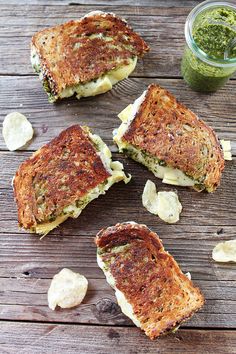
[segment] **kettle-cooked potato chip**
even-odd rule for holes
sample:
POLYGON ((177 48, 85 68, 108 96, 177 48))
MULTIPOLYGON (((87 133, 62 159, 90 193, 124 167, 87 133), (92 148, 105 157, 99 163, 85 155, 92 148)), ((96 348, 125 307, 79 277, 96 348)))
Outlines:
POLYGON ((12 151, 16 150, 24 146, 27 142, 31 140, 34 132, 31 124, 27 119, 25 116, 18 112, 12 112, 6 116, 3 122, 3 125, 2 134, 8 149, 12 151))
POLYGON ((179 216, 182 210, 182 206, 178 199, 178 195, 174 192, 170 191, 168 192, 164 191, 156 192, 156 188, 155 184, 151 181, 147 179, 142 196, 142 202, 144 207, 150 212, 154 214, 159 216, 162 220, 168 223, 174 223, 179 220, 179 216))
POLYGON ((174 223, 178 221, 179 221, 179 216, 182 210, 182 206, 180 202, 179 201, 178 196, 175 192, 171 191, 168 192, 164 191, 160 191, 162 192, 158 192, 158 203, 157 208, 158 216, 163 220, 168 223, 174 223))
POLYGON ((150 180, 147 180, 143 191, 142 198, 142 203, 145 208, 151 213, 157 215, 157 211, 158 197, 156 191, 156 187, 154 183, 150 180))
POLYGON ((212 258, 217 262, 236 262, 236 238, 235 240, 231 240, 223 242, 218 243, 214 248, 212 252, 212 258))
POLYGON ((69 269, 65 268, 53 277, 50 287, 48 291, 48 301, 49 307, 54 311, 57 305, 62 308, 70 308, 79 305, 83 300, 86 294, 88 286, 88 282, 86 278, 82 275, 74 272, 69 269))

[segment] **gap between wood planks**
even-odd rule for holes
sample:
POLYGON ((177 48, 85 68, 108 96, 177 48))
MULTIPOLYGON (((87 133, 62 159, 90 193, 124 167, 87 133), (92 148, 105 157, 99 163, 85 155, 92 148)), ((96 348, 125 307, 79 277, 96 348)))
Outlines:
MULTIPOLYGON (((11 0, 7 1, 1 0, 0 5, 20 5, 41 6, 45 5, 50 6, 83 6, 92 7, 96 6, 100 8, 105 6, 112 8, 115 6, 135 7, 138 8, 149 8, 159 6, 157 7, 166 8, 176 6, 176 0, 158 0, 158 5, 156 0, 141 1, 133 0, 129 0, 129 3, 127 3, 127 0, 113 0, 112 6, 110 0, 80 0, 78 1, 58 0, 11 0)), ((200 0, 182 0, 181 3, 181 7, 192 8, 201 2, 200 0)))
MULTIPOLYGON (((236 86, 236 80, 231 81, 217 93, 209 95, 200 94, 190 90, 184 82, 180 79, 129 78, 115 85, 113 89, 105 94, 87 98, 79 101, 73 98, 59 102, 54 105, 48 103, 47 96, 44 92, 38 79, 36 76, 25 77, 9 76, 2 76, 1 81, 2 85, 5 89, 1 96, 0 102, 1 110, 0 114, 1 120, 11 111, 18 110, 29 118, 34 128, 34 138, 28 147, 29 151, 36 150, 56 136, 65 128, 71 125, 76 124, 88 125, 95 132, 101 136, 111 149, 112 152, 118 152, 112 140, 112 132, 120 123, 117 118, 117 114, 125 107, 136 99, 150 83, 155 83, 160 85, 173 93, 177 98, 194 112, 210 126, 213 127, 219 138, 232 141, 232 153, 236 154, 236 150, 235 131, 236 133, 235 116, 234 93, 236 86)), ((6 145, 0 135, 0 149, 6 150, 6 145)), ((20 152, 15 153, 21 159, 20 152)), ((7 160, 5 165, 9 166, 7 160)), ((14 159, 11 154, 10 159, 14 159)))
MULTIPOLYGON (((183 79, 183 77, 179 75, 167 76, 163 75, 165 76, 160 75, 155 76, 155 75, 148 77, 144 75, 130 75, 129 78, 138 78, 157 79, 177 79, 183 79)), ((0 76, 8 77, 6 76, 15 77, 38 77, 38 74, 33 74, 35 73, 29 74, 11 73, 0 73, 0 76)), ((236 80, 236 78, 232 78, 231 80, 236 80)))
MULTIPOLYGON (((23 272, 22 275, 22 277, 16 276, 0 276, 0 280, 2 279, 25 280, 29 280, 27 279, 34 280, 50 280, 53 278, 48 276, 41 277, 43 276, 40 276, 40 278, 36 277, 36 278, 30 276, 30 274, 26 275, 24 274, 27 272, 23 272)), ((236 279, 221 279, 220 281, 221 283, 234 281, 236 279)), ((93 278, 96 280, 104 279, 104 277, 102 274, 101 277, 93 278)), ((208 279, 205 281, 210 282, 215 282, 215 280, 213 279, 208 279)), ((214 299, 212 298, 211 300, 223 300, 221 299, 216 298, 214 299)), ((104 291, 101 289, 92 290, 95 291, 104 291)), ((236 301, 236 299, 232 299, 229 301, 236 301)), ((198 281, 202 279, 195 278, 195 281, 196 279, 198 281)), ((12 304, 10 305, 14 305, 16 304, 12 304)), ((0 303, 1 304, 3 304, 4 303, 0 303)), ((91 279, 90 277, 89 279, 91 279)))
MULTIPOLYGON (((122 325, 110 324, 101 324, 85 323, 87 324, 81 323, 69 322, 49 321, 51 322, 45 321, 41 321, 21 320, 10 320, 0 319, 0 324, 1 322, 20 323, 24 323, 29 324, 27 323, 38 324, 44 324, 48 325, 50 324, 59 325, 72 326, 76 326, 81 327, 79 326, 102 327, 114 327, 123 329, 124 328, 137 328, 138 331, 139 329, 133 324, 122 325)), ((217 331, 234 331, 236 328, 236 326, 231 328, 222 328, 224 329, 217 327, 187 327, 183 325, 184 326, 181 326, 177 333, 182 330, 193 331, 199 330, 210 331, 212 330, 217 331)))
MULTIPOLYGON (((155 79, 164 79, 168 80, 179 79, 183 80, 183 77, 179 75, 174 75, 170 76, 164 75, 153 75, 148 77, 144 75, 130 75, 129 78, 140 79, 138 78, 155 79)), ((35 73, 29 74, 11 73, 0 73, 0 76, 4 76, 5 77, 9 76, 14 77, 38 77, 38 74, 33 74, 35 73)), ((232 77, 231 79, 230 77, 230 82, 232 79, 232 81, 236 80, 236 77, 232 77)))
POLYGON ((118 327, 114 328, 95 326, 72 326, 44 324, 26 323, 12 323, 0 322, 2 334, 1 349, 7 353, 37 353, 42 354, 58 352, 59 347, 61 353, 102 354, 111 353, 111 347, 113 354, 121 353, 130 354, 149 354, 182 353, 195 354, 210 353, 218 354, 235 353, 235 331, 213 330, 194 330, 180 329, 177 333, 162 337, 155 341, 152 341, 141 332, 135 328, 118 327), (29 328, 31 336, 28 334, 29 328))

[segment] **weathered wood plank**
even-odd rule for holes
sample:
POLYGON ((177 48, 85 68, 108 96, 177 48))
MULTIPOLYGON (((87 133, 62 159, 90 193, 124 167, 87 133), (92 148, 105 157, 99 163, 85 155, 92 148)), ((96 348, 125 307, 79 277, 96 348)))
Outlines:
MULTIPOLYGON (((1 352, 12 353, 19 351, 34 353, 50 353, 58 351, 65 353, 110 353, 112 348, 112 353, 161 353, 173 351, 181 353, 235 353, 236 335, 231 331, 211 331, 181 330, 176 334, 151 343, 138 329, 131 327, 74 326, 54 324, 58 322, 86 324, 103 324, 115 326, 130 326, 131 322, 120 311, 115 299, 113 291, 106 282, 102 273, 96 265, 96 251, 92 238, 101 227, 123 220, 133 219, 146 223, 160 234, 167 249, 174 255, 184 271, 191 271, 194 281, 202 290, 206 298, 206 306, 185 326, 236 328, 235 297, 236 293, 235 270, 231 264, 216 264, 211 259, 211 250, 218 240, 235 238, 235 206, 229 205, 235 192, 235 162, 227 164, 221 188, 214 195, 200 194, 179 188, 179 193, 185 209, 179 225, 166 225, 143 209, 141 205, 141 192, 146 179, 153 176, 142 167, 126 159, 127 169, 133 172, 134 178, 127 195, 127 186, 120 184, 114 187, 107 195, 92 203, 78 220, 70 220, 53 232, 51 236, 42 241, 17 229, 16 212, 10 187, 11 178, 17 167, 29 154, 25 152, 14 153, 2 152, 0 158, 2 168, 0 174, 0 191, 1 195, 0 214, 1 244, 0 275, 7 278, 0 278, 0 318, 5 320, 46 321, 53 324, 15 323, 2 322, 0 326, 1 336, 1 352), (81 272, 89 278, 89 290, 83 305, 71 310, 51 311, 47 305, 47 290, 52 276, 61 268, 66 266, 81 272)), ((119 124, 115 115, 141 93, 145 85, 154 80, 128 79, 106 95, 77 102, 74 98, 54 106, 48 104, 37 78, 33 77, 1 77, 0 91, 1 120, 11 110, 18 110, 27 115, 34 125, 36 134, 30 149, 36 149, 56 135, 67 126, 78 123, 88 124, 97 131, 116 152, 111 139, 112 130, 119 124), (96 122, 92 115, 96 110, 96 122)), ((171 90, 217 130, 221 138, 235 139, 235 104, 234 98, 235 82, 231 82, 226 88, 214 95, 200 95, 189 90, 181 80, 156 80, 171 90)), ((32 72, 28 60, 28 45, 33 27, 30 22, 35 15, 38 29, 57 21, 56 16, 62 21, 57 11, 52 12, 51 18, 44 20, 41 16, 47 17, 50 7, 42 7, 39 18, 33 11, 30 21, 26 20, 25 25, 18 15, 15 26, 9 20, 10 36, 2 39, 3 61, 0 72, 16 74, 28 74, 32 72), (19 65, 15 64, 11 45, 20 55, 19 65), (18 30, 22 28, 22 37, 16 37, 18 30)), ((181 55, 181 41, 178 37, 173 53, 169 52, 167 60, 172 64, 165 65, 165 57, 161 47, 171 39, 154 26, 148 34, 138 18, 139 9, 135 9, 135 16, 131 10, 127 17, 153 46, 160 35, 159 47, 140 63, 134 76, 159 76, 159 72, 168 76, 179 75, 179 63, 181 55), (156 65, 158 53, 161 61, 156 65)), ((165 5, 160 3, 154 17, 148 15, 152 23, 160 18, 160 8, 165 5)), ((73 10, 78 9, 75 18, 85 13, 84 8, 71 6, 73 10)), ((177 21, 176 27, 180 29, 184 21, 184 17, 177 21)), ((167 21, 173 21, 172 15, 168 10, 167 21)), ((0 149, 6 149, 1 136, 0 149)), ((66 9, 66 16, 71 17, 71 10, 66 9)), ((158 181, 158 187, 167 189, 158 181)))
POLYGON ((213 330, 209 331, 203 330, 179 330, 177 333, 165 336, 155 341, 150 340, 136 328, 123 328, 119 327, 115 328, 96 326, 49 324, 21 323, 0 322, 1 338, 1 349, 3 353, 13 353, 20 352, 45 354, 58 352, 63 353, 100 354, 113 353, 137 354, 138 353, 148 354, 173 352, 177 353, 200 354, 204 353, 213 354, 235 354, 236 340, 235 331, 220 331, 213 330))
MULTIPOLYGON (((177 6, 173 6, 173 1, 168 8, 164 6, 162 0, 160 7, 158 4, 154 7, 124 6, 102 6, 102 11, 111 11, 127 19, 128 23, 139 33, 140 33, 150 46, 151 50, 144 58, 140 60, 133 76, 143 77, 164 76, 180 76, 180 62, 185 41, 184 36, 184 24, 187 16, 194 2, 190 2, 190 6, 186 6, 186 1, 177 6)), ((21 4, 11 5, 7 4, 0 7, 0 74, 32 74, 32 69, 30 63, 30 41, 33 34, 38 31, 44 28, 65 22, 71 19, 77 19, 92 10, 97 9, 97 5, 68 6, 26 5, 22 8, 21 4)))
MULTIPOLYGON (((151 179, 156 183, 158 190, 164 190, 177 189, 183 206, 183 211, 177 228, 180 228, 185 225, 195 225, 200 227, 215 226, 215 233, 219 227, 236 226, 235 212, 236 214, 236 206, 233 202, 233 196, 236 191, 235 160, 227 162, 222 178, 221 185, 215 193, 198 193, 188 188, 172 186, 164 184, 143 166, 130 159, 121 156, 117 154, 113 154, 113 159, 117 159, 123 162, 127 172, 131 173, 133 177, 130 183, 126 185, 122 182, 115 185, 109 190, 105 196, 101 196, 90 204, 83 212, 78 219, 73 220, 69 220, 53 232, 53 234, 72 235, 81 233, 85 235, 84 231, 97 229, 105 224, 112 224, 121 220, 125 220, 134 219, 140 221, 145 222, 151 226, 164 225, 170 230, 174 230, 177 226, 165 224, 157 217, 149 213, 142 207, 141 196, 146 180, 151 179), (102 209, 102 214, 98 212, 102 209), (89 225, 86 223, 90 221, 89 225)), ((0 191, 1 195, 0 214, 0 227, 2 232, 15 233, 19 232, 16 220, 16 210, 13 198, 11 183, 12 178, 21 161, 25 160, 30 154, 22 151, 16 154, 9 152, 0 152, 1 165, 4 167, 0 170, 0 191)))
MULTIPOLYGON (((116 85, 113 90, 105 94, 91 98, 83 99, 79 101, 75 98, 64 100, 57 104, 49 104, 46 96, 37 77, 7 77, 1 76, 0 81, 0 122, 4 119, 5 115, 13 111, 18 111, 26 115, 32 123, 35 130, 35 135, 32 142, 28 148, 33 150, 38 148, 60 133, 62 130, 71 125, 76 124, 88 125, 106 141, 112 147, 113 151, 117 150, 112 141, 112 131, 119 126, 120 122, 116 115, 130 103, 134 101, 151 82, 156 83, 171 91, 179 100, 185 104, 215 129, 220 138, 231 139, 233 144, 233 153, 236 154, 236 104, 235 100, 236 80, 232 81, 219 91, 213 94, 205 94, 197 93, 188 88, 186 84, 180 79, 128 79, 116 85)), ((7 149, 1 134, 0 133, 0 149, 7 149)))
MULTIPOLYGON (((93 238, 100 228, 122 221, 130 220, 145 223, 160 235, 166 248, 174 255, 184 271, 190 271, 197 282, 203 282, 202 290, 207 289, 207 283, 213 289, 206 294, 207 301, 211 302, 211 310, 203 309, 203 312, 194 317, 191 323, 195 326, 230 326, 235 327, 236 321, 233 301, 235 292, 235 270, 232 264, 217 264, 211 260, 211 250, 218 241, 235 237, 235 205, 229 206, 229 202, 234 194, 236 182, 234 173, 235 161, 228 163, 221 186, 214 194, 200 193, 179 187, 179 195, 184 207, 183 213, 179 225, 167 225, 154 216, 145 211, 141 204, 141 195, 144 184, 147 178, 151 178, 157 185, 159 189, 172 189, 168 186, 165 186, 151 175, 146 169, 132 161, 124 159, 128 171, 133 173, 133 180, 129 186, 120 183, 115 186, 104 196, 91 203, 77 220, 69 220, 41 241, 34 235, 25 235, 23 231, 17 234, 16 210, 14 205, 10 182, 19 162, 30 155, 26 151, 15 154, 8 152, 1 153, 3 167, 0 176, 0 180, 5 181, 4 187, 1 191, 0 217, 1 241, 0 275, 4 277, 27 277, 32 278, 37 282, 37 278, 51 278, 59 269, 66 267, 77 269, 88 277, 94 279, 104 278, 96 263, 96 251, 93 238)), ((46 305, 39 308, 34 303, 22 304, 18 297, 13 301, 14 297, 9 297, 10 303, 2 306, 3 318, 19 318, 39 320, 49 315, 46 305)), ((79 321, 96 323, 96 315, 87 316, 88 307, 85 307, 85 312, 80 313, 79 321)), ((104 322, 115 321, 103 315, 104 322)), ((109 301, 112 310, 115 303, 109 301)), ((118 321, 124 321, 123 317, 118 317, 118 321)), ((5 302, 5 295, 3 294, 3 305, 5 302)), ((102 297, 107 295, 105 290, 102 297)))
MULTIPOLYGON (((113 291, 104 279, 98 279, 88 278, 89 282, 89 290, 82 304, 76 308, 64 310, 58 309, 55 311, 50 310, 47 305, 47 292, 51 279, 15 278, 0 278, 0 288, 3 289, 0 293, 0 320, 18 320, 75 323, 103 324, 118 325, 132 325, 132 323, 127 317, 123 315, 118 305, 113 291)), ((185 327, 193 327, 235 328, 236 324, 236 300, 236 286, 230 281, 219 281, 199 280, 194 282, 203 290, 206 301, 203 309, 199 312, 189 321, 184 324, 185 327)))
MULTIPOLYGON (((165 224, 144 209, 141 204, 141 195, 144 184, 147 178, 151 178, 158 185, 158 189, 172 189, 163 185, 144 168, 131 160, 127 161, 127 169, 135 176, 129 186, 120 183, 113 187, 106 195, 99 198, 86 208, 77 220, 69 220, 41 241, 34 235, 27 235, 17 229, 16 212, 10 187, 11 178, 20 161, 30 154, 22 151, 18 154, 2 152, 4 170, 9 172, 1 171, 0 180, 5 180, 6 184, 1 191, 0 217, 1 243, 0 276, 15 278, 3 286, 7 292, 0 296, 2 318, 43 320, 49 316, 48 320, 60 321, 57 313, 49 313, 45 303, 46 283, 38 279, 50 278, 63 267, 68 267, 79 271, 90 279, 105 279, 96 264, 96 249, 92 239, 100 228, 122 221, 133 220, 146 224, 159 234, 167 250, 171 252, 185 272, 190 271, 195 281, 201 288, 207 299, 207 307, 200 313, 192 319, 191 325, 198 326, 230 326, 235 327, 236 322, 235 313, 235 304, 231 301, 235 300, 235 267, 231 264, 216 264, 211 258, 211 252, 215 244, 221 240, 227 240, 235 237, 235 206, 230 201, 235 192, 234 161, 227 166, 221 186, 214 194, 200 193, 178 187, 180 199, 184 207, 183 213, 179 225, 169 225, 165 224), (17 286, 11 283, 20 278, 19 289, 24 294, 18 294, 17 286), (26 290, 23 277, 31 281, 30 288, 26 290), (32 295, 32 286, 35 286, 36 295, 32 295), (11 291, 8 287, 15 286, 17 291, 11 291), (10 300, 6 306, 6 296, 10 300), (42 294, 42 283, 44 287, 44 295, 42 294)), ((79 318, 77 310, 71 316, 71 321, 77 321, 96 323, 98 319, 104 323, 126 323, 123 316, 111 316, 109 311, 113 311, 114 304, 114 295, 104 283, 100 284, 97 280, 92 280, 91 305, 79 308, 79 318), (101 317, 90 310, 101 304, 105 312, 101 317), (106 299, 113 295, 113 301, 108 300, 108 310, 106 310, 106 299), (98 300, 95 290, 100 294, 102 301, 98 300)), ((65 315, 65 322, 69 321, 70 314, 65 315)), ((3 285, 6 280, 2 279, 3 285)))
MULTIPOLYGON (((213 288, 205 294, 210 303, 212 311, 206 308, 189 323, 196 326, 235 326, 236 321, 234 311, 235 306, 231 301, 235 292, 235 270, 232 264, 217 264, 211 260, 211 250, 218 241, 235 237, 235 204, 229 208, 229 203, 235 190, 234 161, 228 164, 224 176, 221 187, 214 194, 200 193, 179 187, 179 195, 184 207, 183 213, 179 225, 166 225, 156 217, 145 211, 141 204, 141 193, 146 179, 150 178, 158 185, 158 189, 172 189, 163 185, 144 168, 130 160, 126 160, 127 171, 132 172, 134 178, 128 187, 121 182, 115 186, 104 196, 91 203, 77 220, 69 220, 41 241, 34 235, 27 235, 17 229, 16 213, 11 190, 10 182, 19 162, 30 154, 22 151, 15 155, 8 152, 1 152, 3 168, 0 173, 0 180, 5 181, 4 187, 1 191, 0 217, 1 241, 0 275, 4 277, 27 277, 33 280, 37 285, 38 278, 51 278, 59 269, 66 267, 77 269, 88 277, 100 279, 104 278, 96 263, 96 251, 93 238, 100 228, 122 221, 130 220, 145 223, 158 233, 163 240, 165 247, 174 255, 184 271, 190 271, 193 277, 201 287, 204 293, 208 286, 213 288)), ((3 318, 39 320, 48 316, 48 310, 46 306, 38 308, 38 303, 32 295, 32 302, 22 303, 13 291, 13 297, 9 296, 10 303, 1 307, 3 318)), ((77 320, 97 323, 96 315, 85 306, 77 320), (93 315, 88 316, 88 312, 93 315)), ((106 305, 105 312, 99 320, 104 322, 121 323, 125 317, 112 317, 106 318, 106 305)), ((105 290, 102 294, 102 305, 107 297, 105 290)), ((111 310, 116 305, 109 300, 111 310)), ((71 315, 72 322, 78 316, 76 311, 75 316, 71 315)), ((47 319, 51 319, 58 315, 53 313, 47 319)), ((2 305, 6 300, 5 294, 3 294, 2 305)), ((91 308, 95 308, 93 296, 91 308)), ((64 318, 69 321, 70 314, 64 318)), ((35 291, 40 293, 35 284, 35 291)), ((22 287, 24 297, 25 287, 22 287)), ((112 294, 110 289, 107 294, 112 294)))
MULTIPOLYGON (((71 6, 78 5, 88 5, 99 6, 104 5, 113 6, 118 5, 127 6, 127 0, 112 0, 112 5, 110 0, 7 0, 0 0, 0 5, 20 5, 20 4, 24 5, 28 4, 29 5, 67 5, 71 6)), ((169 7, 176 6, 176 0, 158 0, 158 2, 155 0, 148 0, 144 1, 136 0, 129 0, 129 6, 146 7, 156 7, 158 4, 158 7, 169 7)), ((181 0, 181 7, 187 7, 191 8, 197 5, 201 1, 195 0, 181 0)))
MULTIPOLYGON (((130 220, 145 223, 159 234, 163 241, 165 246, 175 257, 185 272, 189 270, 197 284, 202 288, 207 300, 207 305, 202 312, 193 318, 189 325, 200 326, 230 326, 235 327, 236 322, 235 313, 235 305, 232 301, 235 297, 235 267, 231 264, 217 264, 211 260, 211 251, 217 242, 235 237, 235 206, 228 206, 235 189, 234 162, 226 172, 221 187, 215 194, 199 194, 193 191, 179 188, 179 196, 184 206, 184 210, 180 222, 176 225, 167 225, 154 216, 145 211, 141 204, 141 194, 146 178, 151 177, 161 189, 171 189, 163 185, 141 166, 129 160, 128 169, 134 176, 133 180, 128 187, 122 183, 117 184, 105 195, 90 204, 77 220, 69 220, 41 241, 34 235, 27 235, 17 229, 16 213, 12 193, 9 188, 12 174, 20 160, 18 156, 25 158, 29 153, 22 152, 17 155, 5 152, 3 164, 8 171, 7 184, 1 191, 0 218, 1 240, 0 276, 15 278, 10 280, 2 279, 2 287, 5 291, 0 295, 1 309, 1 318, 8 319, 49 320, 60 321, 60 313, 51 313, 45 304, 48 281, 39 279, 51 278, 62 267, 68 267, 79 271, 92 280, 91 302, 89 306, 85 305, 77 310, 62 317, 66 321, 79 322, 123 324, 127 322, 114 304, 114 295, 111 289, 104 284, 104 280, 94 280, 104 278, 96 263, 96 249, 92 239, 101 227, 123 221, 130 220), (30 281, 29 287, 23 285, 25 279, 30 281), (102 315, 96 312, 97 306, 102 309, 102 315)), ((0 180, 5 177, 2 173, 0 180)))
MULTIPOLYGON (((13 277, 50 278, 63 267, 66 267, 78 269, 87 276, 93 278, 103 278, 102 274, 96 263, 96 249, 92 239, 100 228, 98 227, 91 236, 86 236, 79 231, 75 232, 78 235, 50 235, 45 240, 41 241, 34 236, 15 234, 1 234, 1 241, 0 277, 13 277)), ((209 239, 203 237, 206 235, 204 227, 195 227, 196 232, 192 232, 188 226, 178 228, 178 232, 170 232, 171 229, 164 225, 162 227, 157 226, 151 228, 157 232, 162 239, 165 247, 177 260, 184 272, 190 271, 193 276, 193 279, 215 281, 235 281, 235 265, 230 263, 224 264, 214 262, 211 257, 211 253, 214 246, 220 241, 235 238, 234 231, 236 227, 226 228, 225 236, 219 235, 214 236, 213 231, 208 234, 209 239), (179 233, 184 230, 183 234, 179 233)), ((91 228, 96 229, 92 221, 91 228)), ((142 218, 136 221, 145 222, 142 218)), ((128 219, 119 219, 119 221, 123 221, 128 219)), ((103 226, 108 225, 103 222, 103 226)), ((147 226, 152 226, 148 222, 147 226)))
MULTIPOLYGON (((151 342, 137 329, 130 327, 131 323, 121 312, 116 302, 113 290, 109 287, 96 263, 96 249, 92 239, 100 228, 122 221, 130 220, 145 223, 160 235, 167 250, 171 252, 185 272, 190 271, 194 281, 202 290, 206 298, 205 307, 189 321, 185 326, 227 328, 236 328, 236 297, 235 268, 233 264, 217 264, 211 258, 211 250, 218 241, 235 238, 236 206, 233 202, 236 190, 235 161, 227 163, 221 186, 214 195, 177 188, 184 208, 180 222, 176 225, 167 225, 154 216, 145 211, 141 204, 141 193, 147 178, 151 178, 157 185, 158 189, 168 190, 173 188, 161 184, 143 167, 130 160, 114 155, 125 162, 126 169, 133 174, 133 181, 127 186, 121 183, 113 187, 106 195, 91 203, 77 220, 69 220, 41 242, 36 235, 27 235, 17 228, 16 210, 11 189, 11 179, 20 162, 29 156, 30 152, 8 152, 3 150, 0 154, 0 228, 1 232, 0 269, 0 319, 7 321, 0 324, 0 337, 1 352, 14 353, 18 351, 33 353, 50 353, 58 351, 65 353, 106 353, 111 352, 138 353, 165 353, 173 350, 180 353, 235 353, 236 332, 181 330, 175 335, 151 342), (63 267, 68 267, 87 276, 89 280, 89 290, 83 304, 75 309, 52 311, 47 307, 47 291, 51 277, 63 267), (8 323, 7 320, 43 321, 56 323, 103 324, 126 327, 109 328, 101 326, 67 325, 26 323, 8 323)), ((236 154, 235 91, 236 80, 232 80, 229 84, 217 93, 209 95, 195 93, 188 88, 181 79, 169 79, 180 75, 179 67, 184 43, 183 27, 187 14, 199 1, 182 1, 176 8, 176 1, 151 1, 143 3, 131 0, 127 7, 123 0, 114 0, 111 7, 107 0, 99 0, 93 5, 95 0, 81 1, 77 5, 67 6, 69 0, 54 1, 0 0, 0 74, 0 121, 8 113, 15 110, 22 112, 30 119, 35 129, 35 137, 28 149, 35 150, 55 136, 63 129, 75 123, 87 124, 107 142, 113 151, 118 151, 112 142, 112 131, 119 123, 116 114, 139 95, 149 83, 156 82, 170 90, 183 102, 214 128, 221 138, 233 140, 233 153, 236 154), (147 40, 152 50, 139 64, 131 79, 123 81, 107 94, 82 100, 70 99, 54 105, 49 104, 37 77, 33 76, 29 58, 29 48, 30 38, 37 30, 81 16, 98 7, 105 11, 112 11, 127 18, 128 22, 147 40)), ((0 135, 0 149, 7 149, 0 135)))

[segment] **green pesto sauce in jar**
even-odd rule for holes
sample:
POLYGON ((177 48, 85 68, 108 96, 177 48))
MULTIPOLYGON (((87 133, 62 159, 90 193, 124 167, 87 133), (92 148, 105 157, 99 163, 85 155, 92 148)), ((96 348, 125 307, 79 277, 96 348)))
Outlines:
MULTIPOLYGON (((236 12, 227 8, 218 8, 204 14, 200 17, 199 22, 193 29, 193 38, 198 47, 211 57, 215 59, 224 59, 224 54, 226 50, 229 46, 233 39, 236 38, 236 12)), ((236 57, 236 45, 230 53, 229 52, 230 57, 236 57)))
MULTIPOLYGON (((192 34, 195 44, 207 55, 214 60, 223 60, 227 50, 227 58, 236 58, 236 43, 232 47, 233 40, 236 39, 236 12, 232 9, 224 7, 219 7, 211 10, 207 10, 201 14, 199 14, 195 20, 193 27, 192 34)), ((210 65, 197 57, 188 46, 186 46, 181 66, 181 70, 185 80, 190 86, 197 91, 205 91, 212 92, 217 90, 225 84, 236 69, 236 65, 233 67, 222 67, 210 65)))

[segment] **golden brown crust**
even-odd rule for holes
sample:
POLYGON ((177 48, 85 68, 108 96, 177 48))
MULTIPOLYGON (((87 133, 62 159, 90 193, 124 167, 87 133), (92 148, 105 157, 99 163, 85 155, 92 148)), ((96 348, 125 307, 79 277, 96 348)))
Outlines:
POLYGON ((149 86, 148 91, 140 108, 123 137, 124 140, 153 156, 156 156, 159 160, 163 160, 168 166, 179 169, 187 175, 205 186, 206 189, 210 192, 214 191, 220 182, 221 174, 224 168, 224 160, 221 148, 214 131, 191 111, 182 104, 178 103, 174 96, 164 89, 157 85, 153 84, 149 86))
POLYGON ((45 78, 49 83, 51 90, 54 95, 58 95, 64 88, 87 82, 95 79, 107 72, 113 69, 128 63, 127 60, 135 56, 140 57, 149 50, 148 46, 139 35, 132 30, 123 20, 111 14, 103 13, 83 18, 78 21, 72 21, 50 28, 41 31, 35 34, 32 39, 32 44, 35 48, 40 58, 42 70, 45 78), (95 34, 100 34, 101 38, 93 38, 95 34))
POLYGON ((38 223, 52 220, 62 213, 63 209, 67 206, 77 201, 89 191, 105 181, 110 175, 106 169, 97 153, 96 149, 85 130, 78 125, 74 125, 65 130, 57 137, 34 153, 31 157, 21 164, 15 175, 13 184, 15 197, 18 209, 18 217, 19 225, 27 229, 34 228, 38 223))
POLYGON ((95 241, 98 248, 98 253, 107 266, 115 280, 116 288, 120 290, 124 295, 133 308, 135 315, 141 323, 141 327, 150 338, 154 339, 160 335, 165 334, 173 329, 181 323, 189 318, 198 310, 203 306, 204 300, 203 296, 198 288, 183 274, 174 258, 167 252, 165 251, 161 242, 156 233, 152 232, 144 225, 125 223, 101 230, 97 235, 95 241), (126 246, 119 252, 113 247, 126 246))

